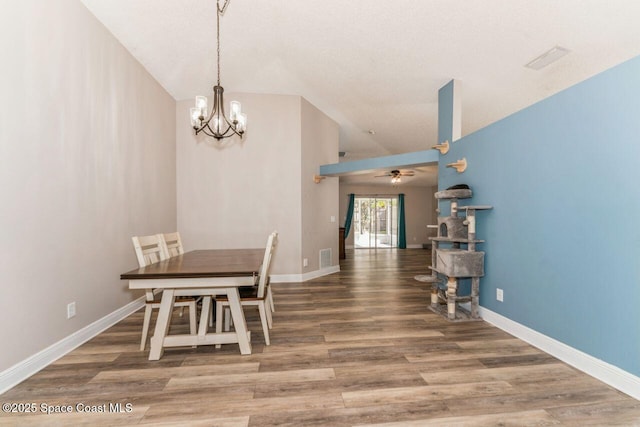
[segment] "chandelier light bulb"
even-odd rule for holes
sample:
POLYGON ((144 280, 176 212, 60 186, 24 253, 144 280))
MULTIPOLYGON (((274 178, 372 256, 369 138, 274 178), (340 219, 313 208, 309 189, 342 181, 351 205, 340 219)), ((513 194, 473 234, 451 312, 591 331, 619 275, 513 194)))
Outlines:
POLYGON ((237 123, 239 117, 241 113, 241 106, 240 102, 236 101, 231 101, 230 106, 230 119, 233 123, 237 123))
POLYGON ((196 128, 200 127, 201 121, 200 119, 201 111, 199 108, 194 107, 190 109, 190 111, 191 123, 192 127, 196 128))
POLYGON ((245 113, 241 113, 238 117, 238 121, 237 128, 238 132, 242 133, 246 130, 247 122, 247 116, 245 113))
POLYGON ((215 116, 217 117, 214 117, 214 128, 215 132, 220 133, 222 133, 223 128, 224 124, 224 120, 219 116, 215 116))
POLYGON ((207 97, 203 96, 196 96, 196 108, 200 110, 200 114, 203 118, 206 117, 208 108, 208 101, 207 97))

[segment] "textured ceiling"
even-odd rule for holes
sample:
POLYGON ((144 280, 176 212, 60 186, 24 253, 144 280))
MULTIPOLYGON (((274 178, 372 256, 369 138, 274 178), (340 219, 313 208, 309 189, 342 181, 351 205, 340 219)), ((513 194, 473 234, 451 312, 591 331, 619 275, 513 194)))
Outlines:
MULTIPOLYGON (((462 91, 463 136, 617 64, 640 54, 640 0, 348 0, 232 0, 221 22, 222 65, 221 82, 227 92, 300 94, 341 124, 340 150, 348 152, 344 161, 427 149, 437 142, 437 90, 451 79, 460 80, 462 91), (537 72, 523 65, 558 44, 572 51, 559 61, 537 72)), ((81 0, 177 101, 201 94, 210 95, 215 79, 215 0, 81 0)))

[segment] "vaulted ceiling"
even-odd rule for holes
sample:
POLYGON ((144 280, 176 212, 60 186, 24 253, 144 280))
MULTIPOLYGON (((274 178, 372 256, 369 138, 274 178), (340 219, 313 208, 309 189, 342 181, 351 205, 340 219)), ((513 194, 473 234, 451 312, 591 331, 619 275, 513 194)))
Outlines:
MULTIPOLYGON (((640 54, 640 1, 632 0, 318 0, 232 0, 221 22, 221 82, 227 92, 295 94, 303 96, 340 124, 340 150, 347 153, 345 160, 357 159, 424 150, 437 143, 437 91, 451 79, 459 80, 462 90, 462 133, 468 134, 589 77, 640 54), (556 45, 568 49, 571 53, 538 72, 524 65, 556 45)), ((177 101, 201 94, 210 95, 215 79, 215 0, 81 0, 177 101)))

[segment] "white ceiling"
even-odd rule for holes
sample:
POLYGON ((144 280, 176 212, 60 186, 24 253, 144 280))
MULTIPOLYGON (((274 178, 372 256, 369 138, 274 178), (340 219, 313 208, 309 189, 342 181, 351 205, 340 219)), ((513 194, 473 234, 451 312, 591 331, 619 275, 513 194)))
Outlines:
MULTIPOLYGON (((340 124, 340 151, 347 151, 344 161, 424 150, 437 143, 437 91, 452 78, 461 81, 463 136, 615 65, 640 54, 640 1, 634 0, 232 0, 221 22, 221 82, 227 92, 300 94, 340 124), (559 61, 537 72, 523 65, 558 44, 571 52, 559 61)), ((215 79, 215 0, 81 0, 177 101, 201 94, 210 96, 215 79)))

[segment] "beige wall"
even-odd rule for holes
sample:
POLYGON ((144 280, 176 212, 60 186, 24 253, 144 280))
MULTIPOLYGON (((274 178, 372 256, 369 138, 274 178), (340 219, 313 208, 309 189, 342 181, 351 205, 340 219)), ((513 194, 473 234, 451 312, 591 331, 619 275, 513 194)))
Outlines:
POLYGON ((130 236, 176 229, 175 177, 175 102, 144 69, 77 0, 39 1, 7 1, 0 15, 0 46, 2 69, 0 76, 0 193, 1 207, 0 308, 0 372, 121 307, 136 297, 119 278, 119 274, 137 266, 130 236), (77 317, 66 320, 66 305, 74 300, 77 305, 77 317))
MULTIPOLYGON (((405 214, 407 247, 418 246, 429 242, 428 237, 435 236, 435 231, 427 229, 427 225, 432 224, 436 224, 437 220, 436 210, 437 204, 434 195, 437 190, 437 186, 429 187, 399 186, 375 186, 347 185, 341 184, 339 189, 340 219, 340 226, 344 226, 345 222, 348 205, 348 195, 353 192, 356 196, 379 195, 396 195, 401 193, 405 193, 405 214)), ((353 236, 353 227, 350 233, 346 240, 346 247, 353 247, 354 243, 353 236)))
POLYGON ((317 172, 320 164, 327 163, 337 155, 337 125, 299 96, 248 94, 225 94, 225 102, 239 100, 248 117, 248 130, 243 140, 233 138, 224 142, 222 147, 209 137, 195 137, 189 123, 189 112, 194 100, 178 101, 176 111, 178 227, 187 250, 200 248, 263 247, 268 233, 276 229, 279 233, 279 242, 272 269, 273 275, 303 274, 302 259, 309 256, 310 267, 318 248, 333 244, 337 251, 337 239, 333 242, 303 234, 302 212, 325 212, 317 217, 305 218, 304 231, 330 229, 326 224, 331 209, 337 215, 337 187, 330 185, 311 188, 313 174, 317 172))
POLYGON ((302 160, 301 164, 302 176, 302 237, 301 241, 302 249, 302 257, 308 259, 308 267, 303 267, 303 274, 319 270, 319 256, 320 250, 330 248, 332 252, 331 265, 338 265, 338 216, 339 212, 338 199, 338 178, 327 178, 317 184, 313 181, 313 176, 319 172, 319 166, 325 164, 338 163, 338 157, 339 125, 307 101, 302 98, 302 160), (330 222, 333 216, 334 222, 330 222))

